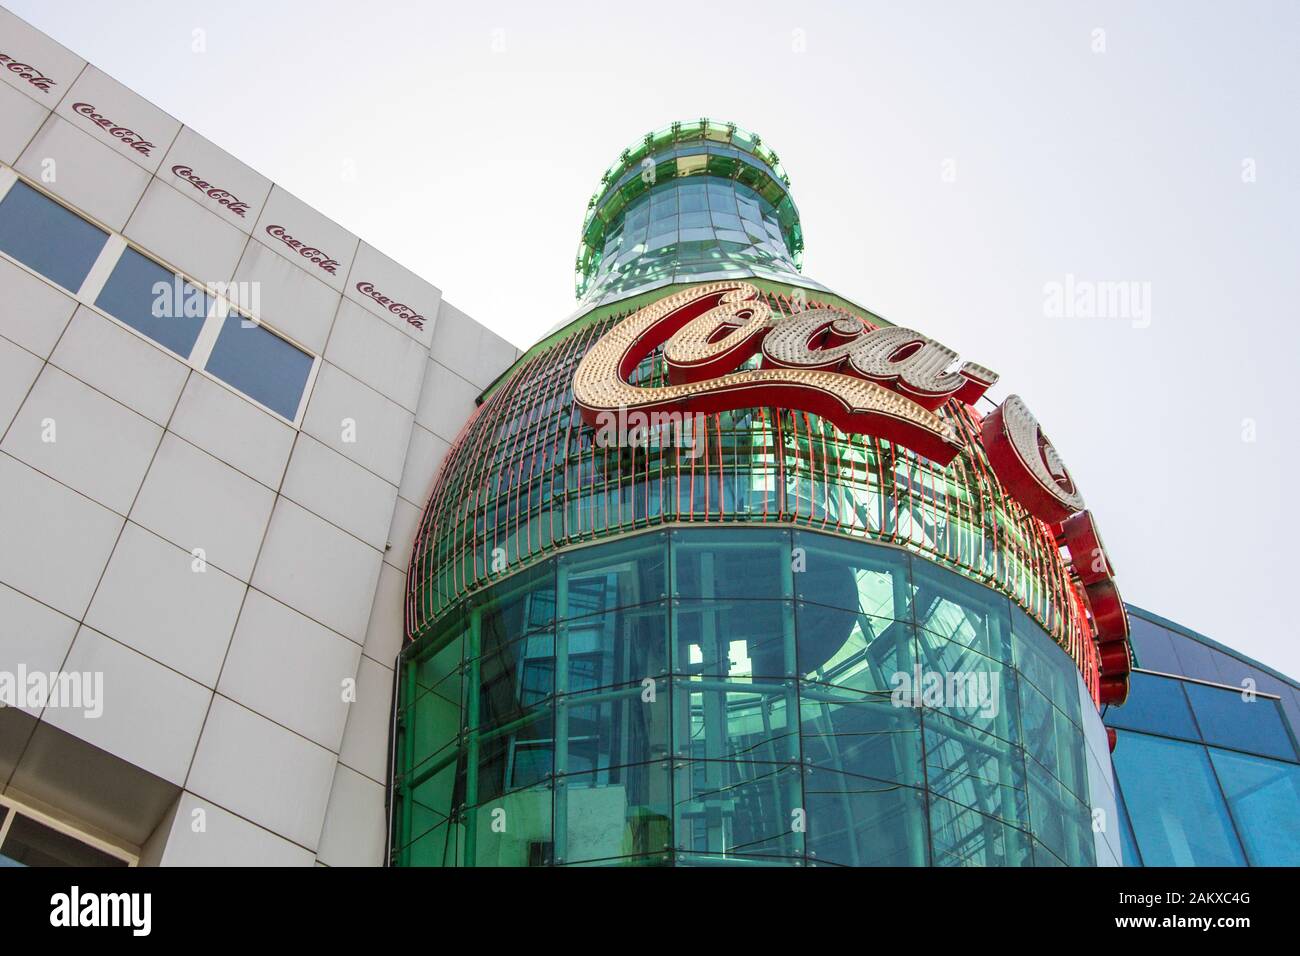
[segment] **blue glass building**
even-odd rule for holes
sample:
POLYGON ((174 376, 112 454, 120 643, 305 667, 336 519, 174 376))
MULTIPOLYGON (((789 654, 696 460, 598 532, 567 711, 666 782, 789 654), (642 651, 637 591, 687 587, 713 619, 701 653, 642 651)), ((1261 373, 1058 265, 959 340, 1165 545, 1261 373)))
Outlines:
POLYGON ((1117 784, 1124 866, 1300 866, 1300 758, 1296 743, 1300 720, 1300 684, 1212 640, 1147 611, 1129 605, 1132 639, 1136 662, 1129 699, 1124 706, 1106 708, 1102 719, 1118 735, 1112 756, 1117 784))

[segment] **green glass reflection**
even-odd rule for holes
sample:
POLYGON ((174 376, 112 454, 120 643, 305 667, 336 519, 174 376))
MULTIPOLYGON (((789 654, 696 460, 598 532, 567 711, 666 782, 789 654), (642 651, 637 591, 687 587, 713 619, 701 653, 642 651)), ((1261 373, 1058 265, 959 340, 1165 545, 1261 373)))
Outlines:
POLYGON ((1006 597, 965 578, 924 561, 915 561, 912 566, 915 595, 915 618, 918 628, 970 648, 987 657, 1006 663, 1012 662, 1010 604, 1006 597))
POLYGON ((467 863, 476 867, 512 867, 539 866, 551 863, 552 841, 552 789, 547 785, 510 793, 485 802, 471 811, 466 826, 465 858, 467 863))
POLYGON ((1033 862, 1030 835, 993 817, 988 816, 949 800, 932 795, 929 802, 932 865, 949 867, 1030 866, 1033 862))
POLYGON ((800 689, 801 731, 803 760, 810 767, 920 787, 925 783, 921 762, 921 719, 919 709, 896 706, 888 695, 856 692, 841 688, 803 682, 800 689))
POLYGON ((658 532, 566 553, 489 587, 449 613, 403 655, 394 798, 394 861, 403 865, 1017 865, 1094 863, 1087 800, 1086 748, 1081 730, 1043 689, 1044 684, 1078 701, 1066 655, 1045 634, 1026 631, 1027 617, 999 616, 1003 599, 938 567, 923 568, 913 586, 915 560, 898 550, 780 529, 738 528, 658 532), (1038 681, 1021 680, 1007 658, 1029 667, 1038 681), (924 608, 925 627, 912 625, 913 610, 924 608))
POLYGON ((799 758, 799 737, 791 717, 797 710, 794 680, 751 680, 735 681, 705 678, 677 679, 673 684, 674 726, 673 752, 678 759, 777 762, 797 762, 799 758))
POLYGON ((805 789, 808 859, 818 863, 851 866, 923 866, 927 864, 927 836, 924 791, 886 781, 812 768, 806 772, 805 789))
POLYGON ((891 692, 914 674, 916 661, 915 632, 910 624, 872 617, 856 612, 800 603, 795 606, 799 674, 805 679, 866 692, 891 692))
POLYGON ((673 669, 675 673, 729 678, 794 676, 794 632, 793 609, 789 601, 709 601, 677 600, 672 609, 673 669))
POLYGON ((674 837, 677 850, 708 854, 721 861, 738 856, 803 856, 804 832, 795 829, 802 806, 801 772, 798 764, 711 760, 674 761, 674 837))
POLYGON ((1027 779, 1023 752, 1015 745, 944 714, 927 710, 924 715, 927 784, 933 793, 987 816, 994 817, 1020 829, 1028 830, 1030 825, 1027 779))
POLYGON ((556 781, 556 819, 565 821, 563 830, 556 833, 557 862, 567 864, 611 860, 617 858, 640 859, 657 858, 671 850, 671 772, 665 760, 586 774, 571 774, 556 781))

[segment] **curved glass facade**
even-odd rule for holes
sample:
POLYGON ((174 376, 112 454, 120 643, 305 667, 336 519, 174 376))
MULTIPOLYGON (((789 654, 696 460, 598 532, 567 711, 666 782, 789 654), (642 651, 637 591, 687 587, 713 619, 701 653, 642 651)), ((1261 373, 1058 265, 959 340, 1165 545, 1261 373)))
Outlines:
POLYGON ((804 285, 785 239, 778 210, 755 190, 732 180, 706 175, 668 183, 631 205, 603 237, 603 247, 591 280, 592 304, 658 285, 695 281, 710 281, 741 276, 761 276, 804 285))
POLYGON ((788 527, 656 530, 561 553, 465 598, 404 652, 396 747, 393 858, 400 865, 1092 865, 1111 852, 1092 829, 1093 806, 1105 802, 1104 733, 1073 660, 1008 597, 898 549, 788 527))

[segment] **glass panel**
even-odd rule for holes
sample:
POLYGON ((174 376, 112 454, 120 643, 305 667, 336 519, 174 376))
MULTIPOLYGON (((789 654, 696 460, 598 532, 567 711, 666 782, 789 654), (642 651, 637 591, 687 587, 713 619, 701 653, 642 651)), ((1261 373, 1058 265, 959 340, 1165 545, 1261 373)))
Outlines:
POLYGON ((1130 677, 1130 691, 1127 701, 1120 707, 1108 707, 1104 715, 1105 723, 1112 727, 1150 732, 1190 740, 1197 740, 1199 736, 1183 691, 1183 682, 1176 679, 1135 672, 1130 677))
POLYGON ((1144 669, 1175 675, 1181 673, 1181 666, 1174 652, 1169 630, 1129 612, 1130 640, 1134 650, 1138 666, 1144 669))
POLYGON ((798 638, 798 672, 805 679, 852 688, 863 692, 876 691, 890 693, 903 681, 911 678, 915 668, 916 643, 911 625, 868 616, 864 614, 800 603, 795 607, 795 621, 798 638))
POLYGON ((791 540, 788 532, 754 528, 719 531, 696 531, 689 534, 677 533, 672 534, 674 595, 681 598, 736 598, 755 601, 788 598, 793 594, 791 540))
POLYGON ((550 628, 554 621, 556 608, 554 567, 552 561, 524 571, 493 587, 482 595, 480 619, 480 647, 483 654, 511 643, 526 634, 550 628))
POLYGON ((803 808, 799 765, 722 761, 678 761, 674 765, 674 832, 678 850, 709 854, 720 858, 736 856, 803 856, 803 833, 794 831, 795 811, 803 808))
POLYGON ((14 183, 0 204, 0 250, 72 292, 79 289, 107 241, 108 234, 19 180, 14 183))
POLYGON ((1220 784, 1251 863, 1257 866, 1300 866, 1300 816, 1295 812, 1300 803, 1300 766, 1209 748, 1209 753, 1220 784))
POLYGON ((601 613, 611 609, 661 600, 666 596, 666 572, 667 558, 666 535, 654 534, 562 555, 558 564, 567 577, 568 598, 567 617, 575 617, 601 613))
POLYGON ((126 861, 114 857, 18 812, 11 824, 0 854, 21 865, 31 867, 126 867, 126 861))
POLYGON ((927 784, 933 793, 1023 829, 1029 829, 1028 799, 1024 756, 1019 747, 939 713, 927 711, 924 715, 927 784))
POLYGON ((552 707, 546 706, 534 710, 510 722, 470 737, 469 746, 471 754, 477 751, 477 794, 479 802, 488 801, 508 792, 535 785, 552 773, 554 724, 552 707))
POLYGON ((134 249, 126 248, 96 300, 96 306, 182 357, 189 357, 210 308, 211 300, 205 293, 134 249))
POLYGON ((449 675, 436 687, 422 694, 404 716, 407 721, 407 732, 412 735, 411 741, 413 765, 417 772, 425 761, 456 740, 460 727, 462 685, 460 672, 456 671, 449 675))
POLYGON ((466 725, 470 727, 500 727, 516 719, 526 710, 548 698, 554 692, 554 636, 548 633, 532 635, 487 654, 469 667, 471 678, 477 673, 479 691, 477 714, 467 715, 466 725))
POLYGON ((226 317, 206 366, 207 371, 289 420, 295 418, 314 359, 308 354, 261 326, 248 322, 239 315, 232 313, 226 317))
POLYGON ((1019 608, 1011 606, 1011 624, 1015 654, 1015 664, 1019 672, 1032 683, 1076 724, 1082 723, 1078 693, 1078 667, 1065 651, 1035 622, 1019 608))
POLYGON ((449 822, 445 822, 423 834, 408 847, 401 856, 402 865, 412 867, 453 867, 457 865, 457 841, 460 828, 449 822))
POLYGON ((803 550, 794 554, 796 596, 804 602, 855 611, 878 618, 911 622, 912 616, 909 559, 906 553, 895 549, 873 548, 856 541, 838 541, 827 536, 796 532, 794 538, 795 547, 803 550))
POLYGON ((575 863, 620 857, 658 855, 671 849, 671 798, 669 765, 665 760, 633 766, 623 766, 606 772, 570 775, 557 781, 557 793, 562 793, 566 825, 558 863, 575 863))
POLYGON ((673 673, 726 677, 771 677, 794 676, 793 613, 790 602, 772 601, 677 601, 673 610, 673 673))
POLYGON ((563 739, 564 749, 562 755, 557 745, 556 769, 558 773, 582 773, 667 758, 670 750, 671 699, 668 680, 660 678, 651 688, 638 683, 626 687, 564 697, 557 700, 557 732, 563 739))
POLYGON ((1029 835, 999 820, 982 814, 941 797, 931 796, 929 803, 932 846, 932 866, 1031 866, 1033 860, 1029 835))
POLYGON ((1029 784, 1030 812, 1033 834, 1059 859, 1071 866, 1096 866, 1095 846, 1090 809, 1032 759, 1026 761, 1029 784))
POLYGON ((1204 746, 1135 733, 1121 733, 1113 757, 1128 813, 1145 866, 1225 866, 1244 865, 1245 859, 1232 827, 1204 746))
POLYGON ((896 707, 888 694, 865 694, 836 687, 803 682, 800 689, 803 759, 810 767, 917 786, 924 786, 924 775, 921 766, 921 723, 919 709, 896 707))
POLYGON ((418 775, 425 778, 410 791, 409 805, 402 808, 409 817, 409 829, 405 835, 408 842, 451 818, 464 799, 463 782, 457 761, 453 759, 436 767, 432 764, 418 775))
POLYGON ((1028 755, 1051 774, 1081 800, 1088 800, 1086 756, 1087 749, 1082 731, 1072 723, 1028 681, 1022 681, 1020 686, 1021 720, 1024 747, 1028 755))
POLYGON ((1020 741, 1017 673, 1009 666, 980 654, 960 643, 947 640, 931 632, 917 629, 918 663, 913 673, 901 685, 901 689, 911 688, 912 699, 979 729, 1013 742, 1020 741))
POLYGON ((933 565, 925 561, 918 560, 911 563, 915 592, 915 615, 918 628, 929 631, 970 647, 988 657, 1008 663, 1012 660, 1009 602, 1006 597, 962 576, 933 565))
POLYGON ((1122 865, 1126 867, 1139 867, 1143 864, 1133 831, 1131 821, 1122 794, 1117 793, 1117 802, 1121 823, 1121 829, 1122 865))
POLYGON ((1170 635, 1175 654, 1180 664, 1177 674, 1205 681, 1216 682, 1220 679, 1218 668, 1216 667, 1212 650, 1198 641, 1171 630, 1170 635))
POLYGON ((470 813, 467 836, 474 838, 466 848, 466 856, 477 867, 495 867, 541 866, 551 862, 552 846, 552 790, 548 787, 536 787, 505 795, 482 804, 470 813))
POLYGON ((794 681, 766 681, 738 682, 705 679, 676 680, 673 687, 674 721, 674 752, 678 757, 699 760, 725 760, 779 762, 799 760, 799 739, 790 719, 795 707, 794 681))
POLYGON ((922 791, 888 782, 815 769, 806 772, 807 851, 809 859, 821 863, 854 866, 923 866, 927 863, 925 798, 922 791))
POLYGON ((566 626, 568 662, 566 691, 574 692, 637 682, 666 675, 668 670, 667 623, 668 613, 665 603, 659 602, 653 604, 621 608, 598 615, 569 621, 566 626))
POLYGON ((1244 698, 1241 692, 1186 682, 1184 688, 1205 742, 1235 749, 1290 760, 1296 760, 1296 750, 1276 702, 1270 698, 1255 696, 1244 698))

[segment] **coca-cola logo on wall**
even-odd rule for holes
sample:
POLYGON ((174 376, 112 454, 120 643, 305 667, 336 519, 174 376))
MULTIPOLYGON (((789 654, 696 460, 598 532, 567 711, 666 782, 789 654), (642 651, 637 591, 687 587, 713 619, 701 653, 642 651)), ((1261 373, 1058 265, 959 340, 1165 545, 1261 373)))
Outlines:
POLYGON ((0 62, 8 72, 17 74, 19 78, 26 80, 29 84, 46 93, 50 92, 50 87, 57 84, 55 80, 44 75, 34 67, 16 60, 8 54, 0 53, 0 62))
POLYGON ((300 255, 306 258, 331 275, 335 275, 339 263, 328 256, 318 248, 306 245, 286 232, 283 226, 277 225, 269 225, 265 228, 267 233, 293 249, 300 255))
POLYGON ((196 189, 225 207, 232 213, 244 218, 248 208, 247 204, 241 201, 227 190, 217 187, 198 176, 191 168, 185 165, 175 165, 170 169, 174 175, 190 184, 196 189))
POLYGON ((382 305, 390 312, 400 317, 417 329, 423 330, 425 317, 406 304, 395 301, 379 292, 371 282, 364 281, 356 283, 356 289, 361 293, 382 305))
POLYGON ((127 127, 121 126, 98 112, 92 104, 84 103, 77 103, 72 106, 73 111, 90 119, 93 123, 107 131, 110 135, 141 154, 148 156, 155 144, 144 139, 142 135, 127 127))

